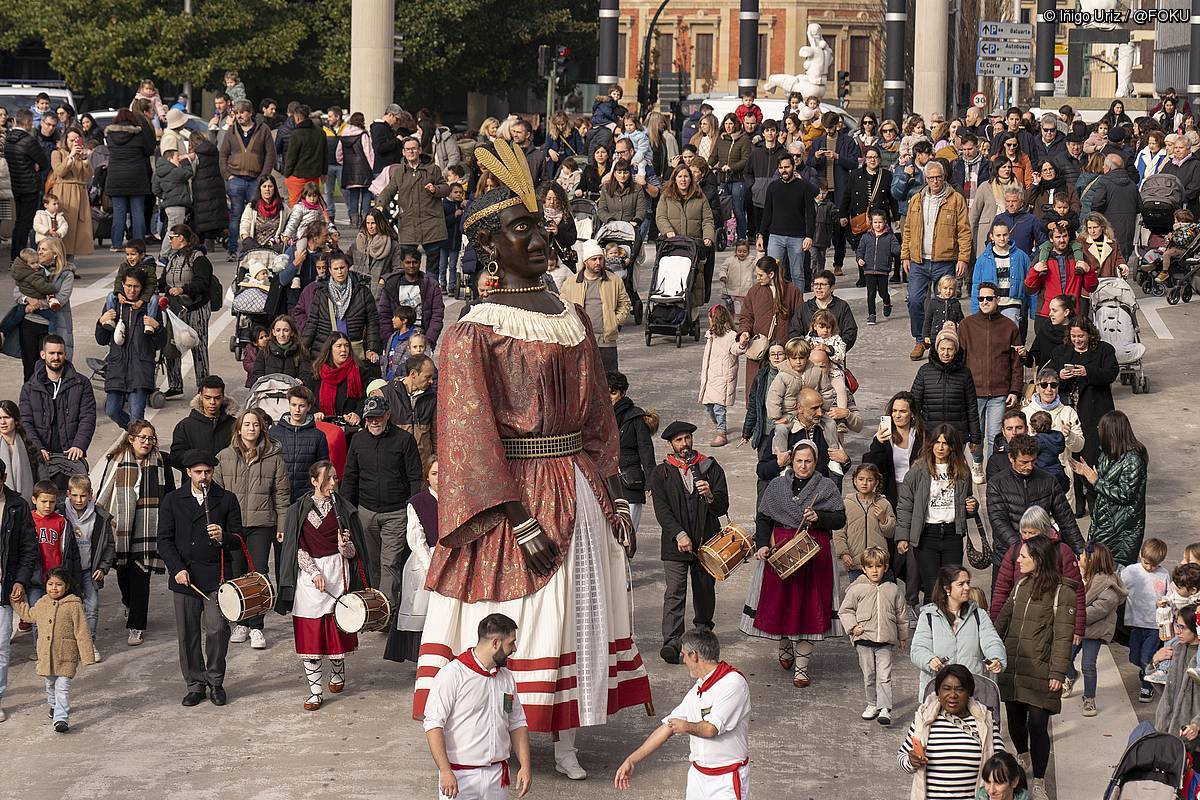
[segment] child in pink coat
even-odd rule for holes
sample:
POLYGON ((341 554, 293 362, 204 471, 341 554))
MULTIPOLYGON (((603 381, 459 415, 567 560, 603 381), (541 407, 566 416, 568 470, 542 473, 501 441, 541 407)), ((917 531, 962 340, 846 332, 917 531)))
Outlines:
POLYGON ((733 404, 735 398, 739 360, 746 348, 737 343, 737 335, 729 310, 723 305, 713 305, 709 312, 709 326, 701 369, 698 401, 705 406, 716 427, 716 434, 709 446, 720 447, 727 444, 727 408, 733 404))

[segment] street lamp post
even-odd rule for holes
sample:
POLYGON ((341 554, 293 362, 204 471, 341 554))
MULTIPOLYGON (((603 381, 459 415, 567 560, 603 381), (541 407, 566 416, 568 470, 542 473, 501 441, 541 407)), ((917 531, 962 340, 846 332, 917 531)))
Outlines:
MULTIPOLYGON (((647 29, 644 43, 641 74, 638 91, 638 98, 640 105, 644 97, 646 107, 650 106, 650 88, 653 82, 650 75, 650 59, 653 36, 657 23, 669 0, 662 0, 655 12, 647 29)), ((640 113, 644 114, 646 109, 642 108, 640 113)))
POLYGON ((899 124, 902 122, 904 93, 906 85, 904 78, 905 66, 905 26, 907 21, 906 0, 887 0, 887 9, 885 14, 886 34, 886 44, 883 116, 899 124))
POLYGON ((758 69, 759 54, 758 47, 759 0, 741 0, 739 18, 739 76, 738 80, 739 94, 747 92, 756 95, 759 78, 758 69))

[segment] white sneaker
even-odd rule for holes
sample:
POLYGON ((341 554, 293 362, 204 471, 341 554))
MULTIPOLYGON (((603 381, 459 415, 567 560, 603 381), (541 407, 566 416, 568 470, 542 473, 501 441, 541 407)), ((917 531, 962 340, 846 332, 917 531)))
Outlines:
POLYGON ((584 780, 588 775, 578 762, 576 749, 563 747, 561 741, 555 743, 555 771, 567 776, 571 780, 584 780))
POLYGON ((93 647, 94 655, 94 659, 95 663, 101 663, 102 659, 100 652, 94 645, 93 647))
POLYGON ((1030 753, 1026 752, 1027 753, 1017 754, 1016 759, 1019 765, 1027 775, 1030 775, 1032 770, 1031 759, 1030 753))
POLYGON ((247 641, 249 637, 249 629, 245 626, 239 625, 235 625, 229 641, 232 643, 243 643, 247 641))
POLYGON ((262 630, 252 629, 249 633, 249 637, 251 648, 259 650, 266 649, 267 645, 264 632, 262 630))
POLYGON ((866 721, 874 720, 879 714, 880 710, 876 705, 868 704, 862 713, 861 718, 866 721))
POLYGON ((973 482, 978 485, 981 485, 986 483, 984 468, 984 464, 971 461, 971 469, 973 482))
POLYGON ((144 631, 130 628, 127 643, 130 646, 137 646, 142 644, 144 640, 144 631))
POLYGON ((36 643, 34 649, 30 653, 29 660, 33 661, 37 661, 38 657, 36 647, 36 643))

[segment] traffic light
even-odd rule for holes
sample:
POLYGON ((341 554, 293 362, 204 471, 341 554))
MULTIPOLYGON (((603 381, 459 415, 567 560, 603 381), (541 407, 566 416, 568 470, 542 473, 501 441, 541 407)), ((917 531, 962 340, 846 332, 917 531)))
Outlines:
POLYGON ((571 54, 571 48, 560 45, 556 48, 554 62, 555 87, 558 94, 565 94, 566 84, 566 73, 571 54))
POLYGON ((851 94, 851 80, 849 71, 838 71, 837 76, 837 92, 839 100, 844 102, 851 94))
POLYGON ((539 45, 538 52, 538 77, 544 80, 549 77, 553 68, 552 61, 553 55, 553 48, 549 45, 539 45))

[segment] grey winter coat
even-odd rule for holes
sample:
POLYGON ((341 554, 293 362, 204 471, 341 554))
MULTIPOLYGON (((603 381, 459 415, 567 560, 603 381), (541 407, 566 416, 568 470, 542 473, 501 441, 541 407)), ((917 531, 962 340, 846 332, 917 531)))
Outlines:
POLYGON ((624 191, 611 192, 607 189, 601 192, 597 209, 597 220, 601 225, 614 220, 633 223, 635 227, 645 218, 646 212, 645 192, 638 185, 632 185, 624 191))
POLYGON ((165 158, 160 158, 156 165, 152 182, 152 190, 162 207, 190 207, 192 203, 190 183, 193 175, 193 169, 190 160, 184 160, 177 166, 165 158))
POLYGON ((218 464, 213 474, 213 480, 237 497, 242 512, 242 522, 245 527, 270 527, 281 531, 290 502, 291 488, 280 443, 267 437, 265 447, 261 438, 257 456, 249 463, 234 446, 227 447, 217 455, 218 464))
POLYGON ((1111 642, 1115 634, 1118 608, 1124 601, 1128 593, 1118 575, 1102 573, 1094 576, 1086 588, 1086 625, 1084 638, 1111 642))
MULTIPOLYGON (((915 463, 909 470, 899 488, 897 514, 897 523, 894 538, 896 542, 909 541, 914 548, 919 545, 928 507, 932 478, 925 464, 915 463)), ((972 494, 972 482, 970 476, 957 480, 955 486, 955 524, 957 533, 961 536, 966 536, 966 517, 965 502, 972 494)))

